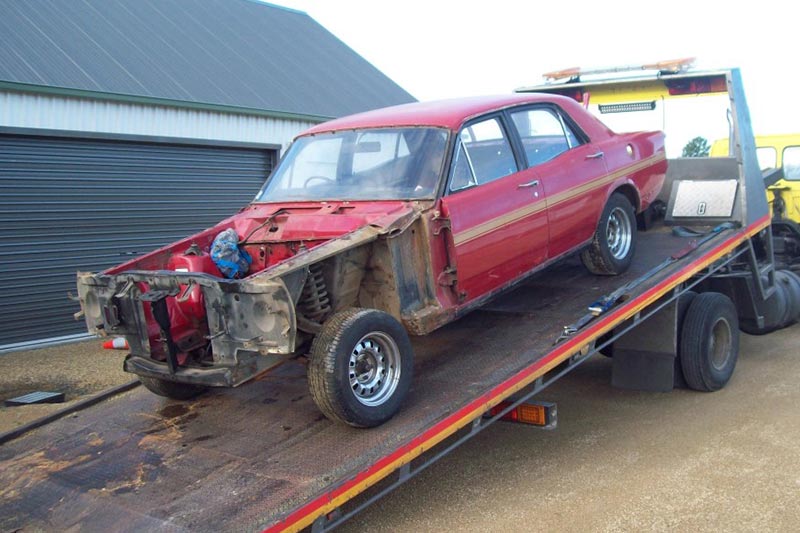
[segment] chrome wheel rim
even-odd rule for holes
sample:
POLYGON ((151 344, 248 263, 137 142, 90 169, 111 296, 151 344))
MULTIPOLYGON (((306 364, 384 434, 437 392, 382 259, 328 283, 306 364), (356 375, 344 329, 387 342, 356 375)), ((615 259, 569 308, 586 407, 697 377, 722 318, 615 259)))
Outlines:
POLYGON ((624 259, 630 251, 632 239, 632 226, 625 210, 619 207, 615 207, 610 213, 606 227, 606 237, 609 251, 614 258, 618 260, 624 259))
POLYGON ((731 326, 725 318, 720 317, 712 328, 709 348, 709 352, 711 356, 711 363, 714 368, 718 370, 723 370, 729 358, 732 343, 731 342, 732 337, 731 326))
POLYGON ((389 400, 395 391, 399 382, 401 371, 399 350, 394 340, 387 334, 380 332, 370 332, 359 340, 351 351, 348 366, 349 383, 355 397, 361 404, 371 407, 380 406, 389 400))

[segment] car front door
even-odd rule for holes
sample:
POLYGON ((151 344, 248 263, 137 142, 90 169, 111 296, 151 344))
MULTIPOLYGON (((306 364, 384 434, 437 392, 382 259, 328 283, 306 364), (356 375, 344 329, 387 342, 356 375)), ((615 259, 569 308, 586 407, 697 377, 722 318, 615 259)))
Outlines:
POLYGON ((535 171, 547 200, 547 208, 549 235, 549 255, 553 258, 570 251, 584 243, 592 237, 605 201, 604 188, 600 187, 602 179, 607 173, 603 148, 595 144, 575 126, 561 110, 551 105, 541 105, 510 113, 511 121, 519 135, 529 168, 535 171))
POLYGON ((515 156, 501 116, 497 115, 472 122, 461 130, 457 139, 446 193, 441 203, 443 216, 450 220, 451 252, 451 266, 455 267, 457 288, 462 301, 472 300, 495 290, 515 279, 546 259, 548 241, 545 197, 541 184, 532 170, 520 170, 520 157, 515 156))

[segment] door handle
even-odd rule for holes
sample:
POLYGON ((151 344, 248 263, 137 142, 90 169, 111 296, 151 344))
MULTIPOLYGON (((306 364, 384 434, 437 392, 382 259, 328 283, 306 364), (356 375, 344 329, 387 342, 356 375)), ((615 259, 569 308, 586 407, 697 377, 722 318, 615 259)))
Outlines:
POLYGON ((601 151, 593 154, 591 154, 586 156, 585 159, 599 159, 604 157, 604 152, 601 151))
POLYGON ((520 184, 516 187, 519 188, 526 188, 535 187, 539 185, 539 180, 534 180, 527 183, 520 184))

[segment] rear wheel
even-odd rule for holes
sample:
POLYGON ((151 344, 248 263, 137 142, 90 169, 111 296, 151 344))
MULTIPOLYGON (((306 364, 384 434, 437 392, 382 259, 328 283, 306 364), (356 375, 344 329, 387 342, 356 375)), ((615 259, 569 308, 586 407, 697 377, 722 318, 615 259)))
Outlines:
POLYGON ((174 382, 156 378, 144 376, 139 376, 140 382, 150 391, 160 396, 178 400, 189 400, 203 393, 207 388, 202 386, 183 383, 174 382))
POLYGON ((739 333, 736 307, 728 297, 719 293, 709 292, 697 295, 691 302, 683 320, 679 349, 679 355, 685 379, 689 387, 695 390, 707 392, 715 391, 724 387, 732 376, 738 356, 739 346, 739 333))
MULTIPOLYGON (((787 270, 777 270, 775 274, 775 289, 771 296, 766 300, 764 307, 763 325, 760 327, 755 319, 747 317, 740 320, 740 329, 746 333, 753 335, 763 335, 796 323, 800 317, 800 277, 795 272, 787 270)), ((766 283, 766 276, 761 279, 766 283)))
POLYGON ((387 313, 369 309, 347 309, 336 314, 327 320, 312 344, 308 373, 311 396, 325 416, 332 420, 343 422, 356 427, 371 427, 379 425, 391 418, 398 410, 410 386, 413 369, 413 354, 409 338, 403 326, 387 313))
POLYGON ((602 213, 593 239, 589 247, 581 253, 581 259, 588 270, 594 274, 601 275, 616 275, 624 272, 630 267, 636 246, 636 219, 634 209, 627 197, 620 193, 613 193, 609 199, 602 213))

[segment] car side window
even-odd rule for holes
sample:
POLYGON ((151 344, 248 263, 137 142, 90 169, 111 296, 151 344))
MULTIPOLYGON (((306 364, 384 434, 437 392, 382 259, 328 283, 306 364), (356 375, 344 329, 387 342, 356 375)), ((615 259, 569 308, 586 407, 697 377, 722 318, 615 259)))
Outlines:
POLYGON ((534 108, 511 113, 512 121, 520 136, 528 161, 529 166, 534 166, 550 160, 572 148, 583 143, 571 128, 553 108, 534 108))
POLYGON ((508 139, 498 119, 492 118, 473 123, 463 128, 459 134, 450 181, 450 191, 455 191, 475 185, 479 185, 493 181, 518 171, 517 165, 508 139))

